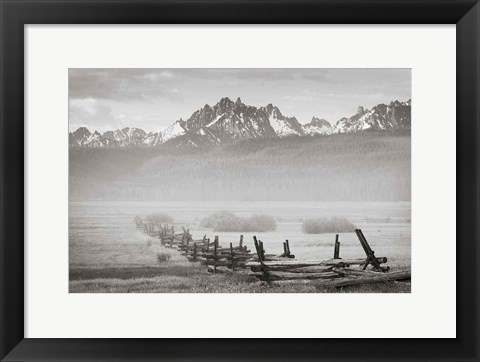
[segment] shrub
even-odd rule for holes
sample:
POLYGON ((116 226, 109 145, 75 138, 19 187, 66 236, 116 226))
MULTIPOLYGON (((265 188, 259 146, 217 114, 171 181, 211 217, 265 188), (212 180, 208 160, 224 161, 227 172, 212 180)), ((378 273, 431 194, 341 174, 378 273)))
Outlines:
POLYGON ((240 217, 230 212, 222 211, 211 215, 202 220, 201 227, 210 228, 214 231, 225 232, 263 232, 276 230, 277 226, 277 222, 273 217, 266 215, 254 215, 250 217, 240 217))
POLYGON ((143 219, 139 216, 135 216, 134 221, 137 227, 140 227, 138 228, 142 227, 143 223, 143 219))
POLYGON ((173 218, 167 214, 165 213, 154 213, 156 214, 152 214, 146 217, 146 221, 157 225, 166 224, 172 224, 173 222, 173 218))
POLYGON ((248 219, 244 220, 245 226, 244 224, 245 231, 273 231, 277 229, 277 224, 276 220, 272 217, 264 214, 254 215, 248 219))
POLYGON ((356 228, 356 226, 350 222, 347 218, 343 217, 333 217, 331 218, 326 218, 308 219, 303 221, 302 228, 303 233, 311 234, 334 233, 345 232, 353 232, 356 228))
POLYGON ((220 211, 215 213, 208 216, 201 220, 200 226, 204 228, 208 228, 215 229, 215 228, 218 223, 222 223, 225 220, 230 220, 237 217, 233 213, 226 211, 220 211))
POLYGON ((169 261, 171 257, 171 255, 167 253, 157 253, 157 258, 160 263, 169 261))

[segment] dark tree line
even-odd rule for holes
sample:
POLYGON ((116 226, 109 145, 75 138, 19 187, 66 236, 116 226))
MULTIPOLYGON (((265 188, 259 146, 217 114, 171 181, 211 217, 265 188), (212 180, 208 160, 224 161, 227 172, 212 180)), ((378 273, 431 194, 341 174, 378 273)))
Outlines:
POLYGON ((193 200, 220 201, 231 200, 254 201, 409 201, 411 192, 411 139, 409 133, 364 133, 358 134, 310 137, 290 137, 283 139, 254 139, 209 149, 192 150, 160 148, 156 149, 79 150, 70 153, 70 195, 72 199, 145 200, 193 200))

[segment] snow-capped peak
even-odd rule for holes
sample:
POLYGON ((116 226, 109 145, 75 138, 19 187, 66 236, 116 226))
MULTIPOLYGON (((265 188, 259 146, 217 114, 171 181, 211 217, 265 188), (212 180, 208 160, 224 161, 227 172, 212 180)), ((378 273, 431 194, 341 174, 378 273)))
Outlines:
POLYGON ((158 139, 157 143, 163 143, 171 139, 184 135, 186 132, 184 128, 181 124, 183 120, 179 119, 181 120, 177 121, 173 124, 162 131, 158 133, 158 139))
POLYGON ((388 105, 384 104, 379 104, 370 110, 361 108, 359 107, 356 114, 350 117, 343 117, 333 126, 328 130, 327 134, 342 133, 346 133, 371 130, 377 131, 381 131, 405 129, 411 129, 411 100, 404 102, 400 102, 397 100, 392 102, 388 105))
POLYGON ((268 117, 269 124, 274 130, 276 135, 280 137, 292 135, 303 135, 304 133, 301 125, 295 117, 287 117, 283 116, 278 107, 268 104, 264 109, 268 117))
POLYGON ((304 125, 303 126, 304 133, 308 135, 325 134, 330 129, 331 125, 329 122, 324 119, 317 118, 312 116, 312 120, 308 123, 304 125))
POLYGON ((354 132, 370 130, 383 131, 387 130, 410 129, 411 125, 411 100, 404 102, 396 100, 386 104, 379 104, 369 110, 359 105, 354 116, 341 118, 333 126, 324 119, 313 117, 310 122, 302 126, 295 117, 287 117, 282 114, 279 108, 271 104, 259 108, 244 104, 239 96, 234 103, 229 97, 223 97, 213 107, 207 104, 196 111, 186 120, 180 119, 161 131, 147 133, 140 128, 130 127, 107 131, 102 134, 96 131, 92 133, 85 127, 81 127, 74 131, 69 133, 69 146, 74 147, 147 147, 156 146, 171 141, 178 146, 200 147, 198 145, 217 145, 234 140, 250 138, 297 136, 354 132))

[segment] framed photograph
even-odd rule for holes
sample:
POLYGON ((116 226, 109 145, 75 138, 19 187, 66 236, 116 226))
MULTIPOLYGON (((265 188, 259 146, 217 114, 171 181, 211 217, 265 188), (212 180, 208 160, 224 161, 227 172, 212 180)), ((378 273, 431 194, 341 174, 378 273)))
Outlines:
POLYGON ((269 293, 372 292, 411 293, 411 69, 375 68, 70 68, 69 73, 69 293, 269 293), (222 96, 232 92, 249 96, 249 101, 222 96), (318 107, 322 108, 323 116, 309 115, 318 107), (351 106, 352 100, 368 106, 351 106), (295 116, 284 116, 285 108, 295 116), (177 115, 183 108, 186 115, 177 115))
POLYGON ((478 329, 479 66, 480 6, 477 1, 286 1, 278 2, 224 1, 17 1, 1 0, 1 270, 0 361, 67 360, 308 360, 475 361, 479 360, 478 329))

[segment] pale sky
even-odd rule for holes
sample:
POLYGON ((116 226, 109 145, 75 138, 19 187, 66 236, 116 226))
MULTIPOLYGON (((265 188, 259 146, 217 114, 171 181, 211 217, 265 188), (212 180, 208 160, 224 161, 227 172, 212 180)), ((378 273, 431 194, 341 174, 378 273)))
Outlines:
POLYGON ((244 104, 259 107, 271 103, 277 106, 285 116, 294 116, 303 124, 309 122, 313 116, 326 119, 332 124, 342 117, 355 114, 358 106, 370 108, 380 103, 389 103, 394 100, 405 101, 411 98, 411 69, 120 69, 69 69, 69 128, 71 132, 81 126, 102 132, 107 130, 128 127, 137 127, 149 131, 159 131, 167 127, 180 118, 188 119, 193 112, 207 104, 213 107, 222 97, 228 97, 234 102, 239 96, 244 104))

